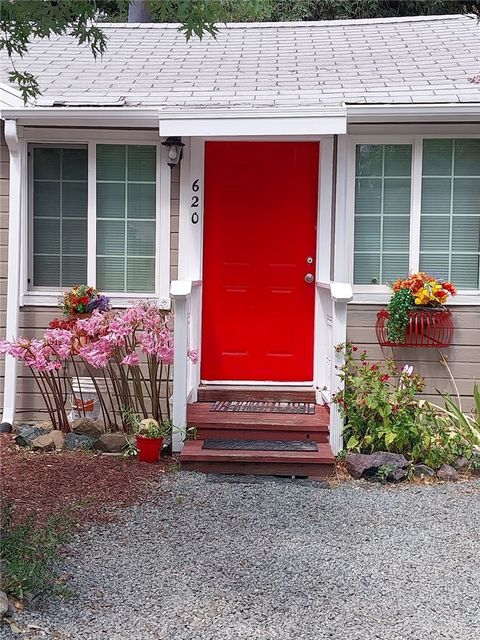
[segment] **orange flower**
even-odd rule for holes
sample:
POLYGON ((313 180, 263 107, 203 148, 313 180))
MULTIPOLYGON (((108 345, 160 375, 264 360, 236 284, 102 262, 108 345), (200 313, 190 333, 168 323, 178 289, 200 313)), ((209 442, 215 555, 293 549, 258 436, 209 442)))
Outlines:
POLYGON ((441 283, 443 288, 453 296, 456 295, 457 291, 455 287, 452 283, 448 282, 444 282, 442 283, 441 283))

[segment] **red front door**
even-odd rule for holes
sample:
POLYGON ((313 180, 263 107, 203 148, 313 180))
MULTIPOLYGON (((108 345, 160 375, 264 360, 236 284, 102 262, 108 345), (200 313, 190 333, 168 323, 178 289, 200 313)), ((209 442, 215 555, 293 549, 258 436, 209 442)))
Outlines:
POLYGON ((314 142, 207 142, 206 147, 205 170, 205 208, 203 283, 202 359, 201 377, 205 380, 272 381, 312 381, 315 284, 306 282, 305 275, 315 273, 318 172, 319 145, 314 142))

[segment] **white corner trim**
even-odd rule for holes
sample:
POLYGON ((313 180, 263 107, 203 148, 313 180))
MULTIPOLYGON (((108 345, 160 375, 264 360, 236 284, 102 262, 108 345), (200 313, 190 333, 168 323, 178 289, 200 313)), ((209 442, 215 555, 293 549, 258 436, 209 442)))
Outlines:
MULTIPOLYGON (((19 299, 21 255, 21 204, 22 182, 22 159, 18 128, 15 120, 5 120, 5 139, 9 150, 10 160, 9 205, 8 259, 7 276, 7 300, 6 339, 11 340, 17 338, 19 323, 19 299)), ((13 424, 15 416, 16 402, 17 370, 17 361, 11 356, 6 354, 5 370, 3 414, 2 421, 13 424)))

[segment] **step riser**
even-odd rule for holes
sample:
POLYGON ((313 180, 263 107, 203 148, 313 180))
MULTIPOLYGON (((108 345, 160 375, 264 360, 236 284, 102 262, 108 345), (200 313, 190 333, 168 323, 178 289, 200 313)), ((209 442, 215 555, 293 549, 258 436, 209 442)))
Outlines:
POLYGON ((301 390, 276 390, 275 388, 254 390, 256 389, 245 389, 237 388, 217 389, 208 387, 204 388, 200 387, 198 390, 198 402, 231 401, 247 401, 270 402, 315 402, 315 391, 310 389, 301 390))
POLYGON ((247 475, 270 475, 288 477, 305 477, 317 480, 321 480, 332 476, 334 472, 334 465, 326 463, 320 464, 285 463, 251 462, 244 461, 240 462, 226 462, 222 461, 216 462, 211 461, 207 462, 201 461, 182 461, 182 468, 186 470, 195 471, 206 473, 247 475))
POLYGON ((197 438, 202 439, 246 440, 274 441, 279 440, 287 441, 310 440, 320 443, 328 443, 328 430, 323 431, 294 431, 281 429, 275 430, 247 429, 234 428, 227 426, 223 428, 216 425, 209 426, 204 425, 197 427, 197 438))

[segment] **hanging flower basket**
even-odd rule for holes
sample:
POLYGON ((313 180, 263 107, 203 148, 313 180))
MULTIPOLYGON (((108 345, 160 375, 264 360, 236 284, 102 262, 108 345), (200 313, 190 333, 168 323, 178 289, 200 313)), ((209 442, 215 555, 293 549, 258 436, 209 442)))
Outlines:
POLYGON ((419 272, 399 279, 391 285, 393 293, 387 308, 377 314, 376 330, 378 342, 382 346, 395 346, 429 348, 438 348, 450 346, 453 334, 453 325, 451 312, 444 306, 449 297, 456 294, 456 289, 452 283, 440 280, 424 272, 419 272))
POLYGON ((387 323, 389 316, 389 312, 385 309, 380 310, 377 314, 376 328, 377 340, 381 346, 400 347, 429 348, 444 348, 450 346, 453 335, 453 322, 451 310, 444 308, 432 308, 428 309, 415 309, 408 312, 409 322, 405 329, 404 341, 393 341, 388 338, 387 323))

